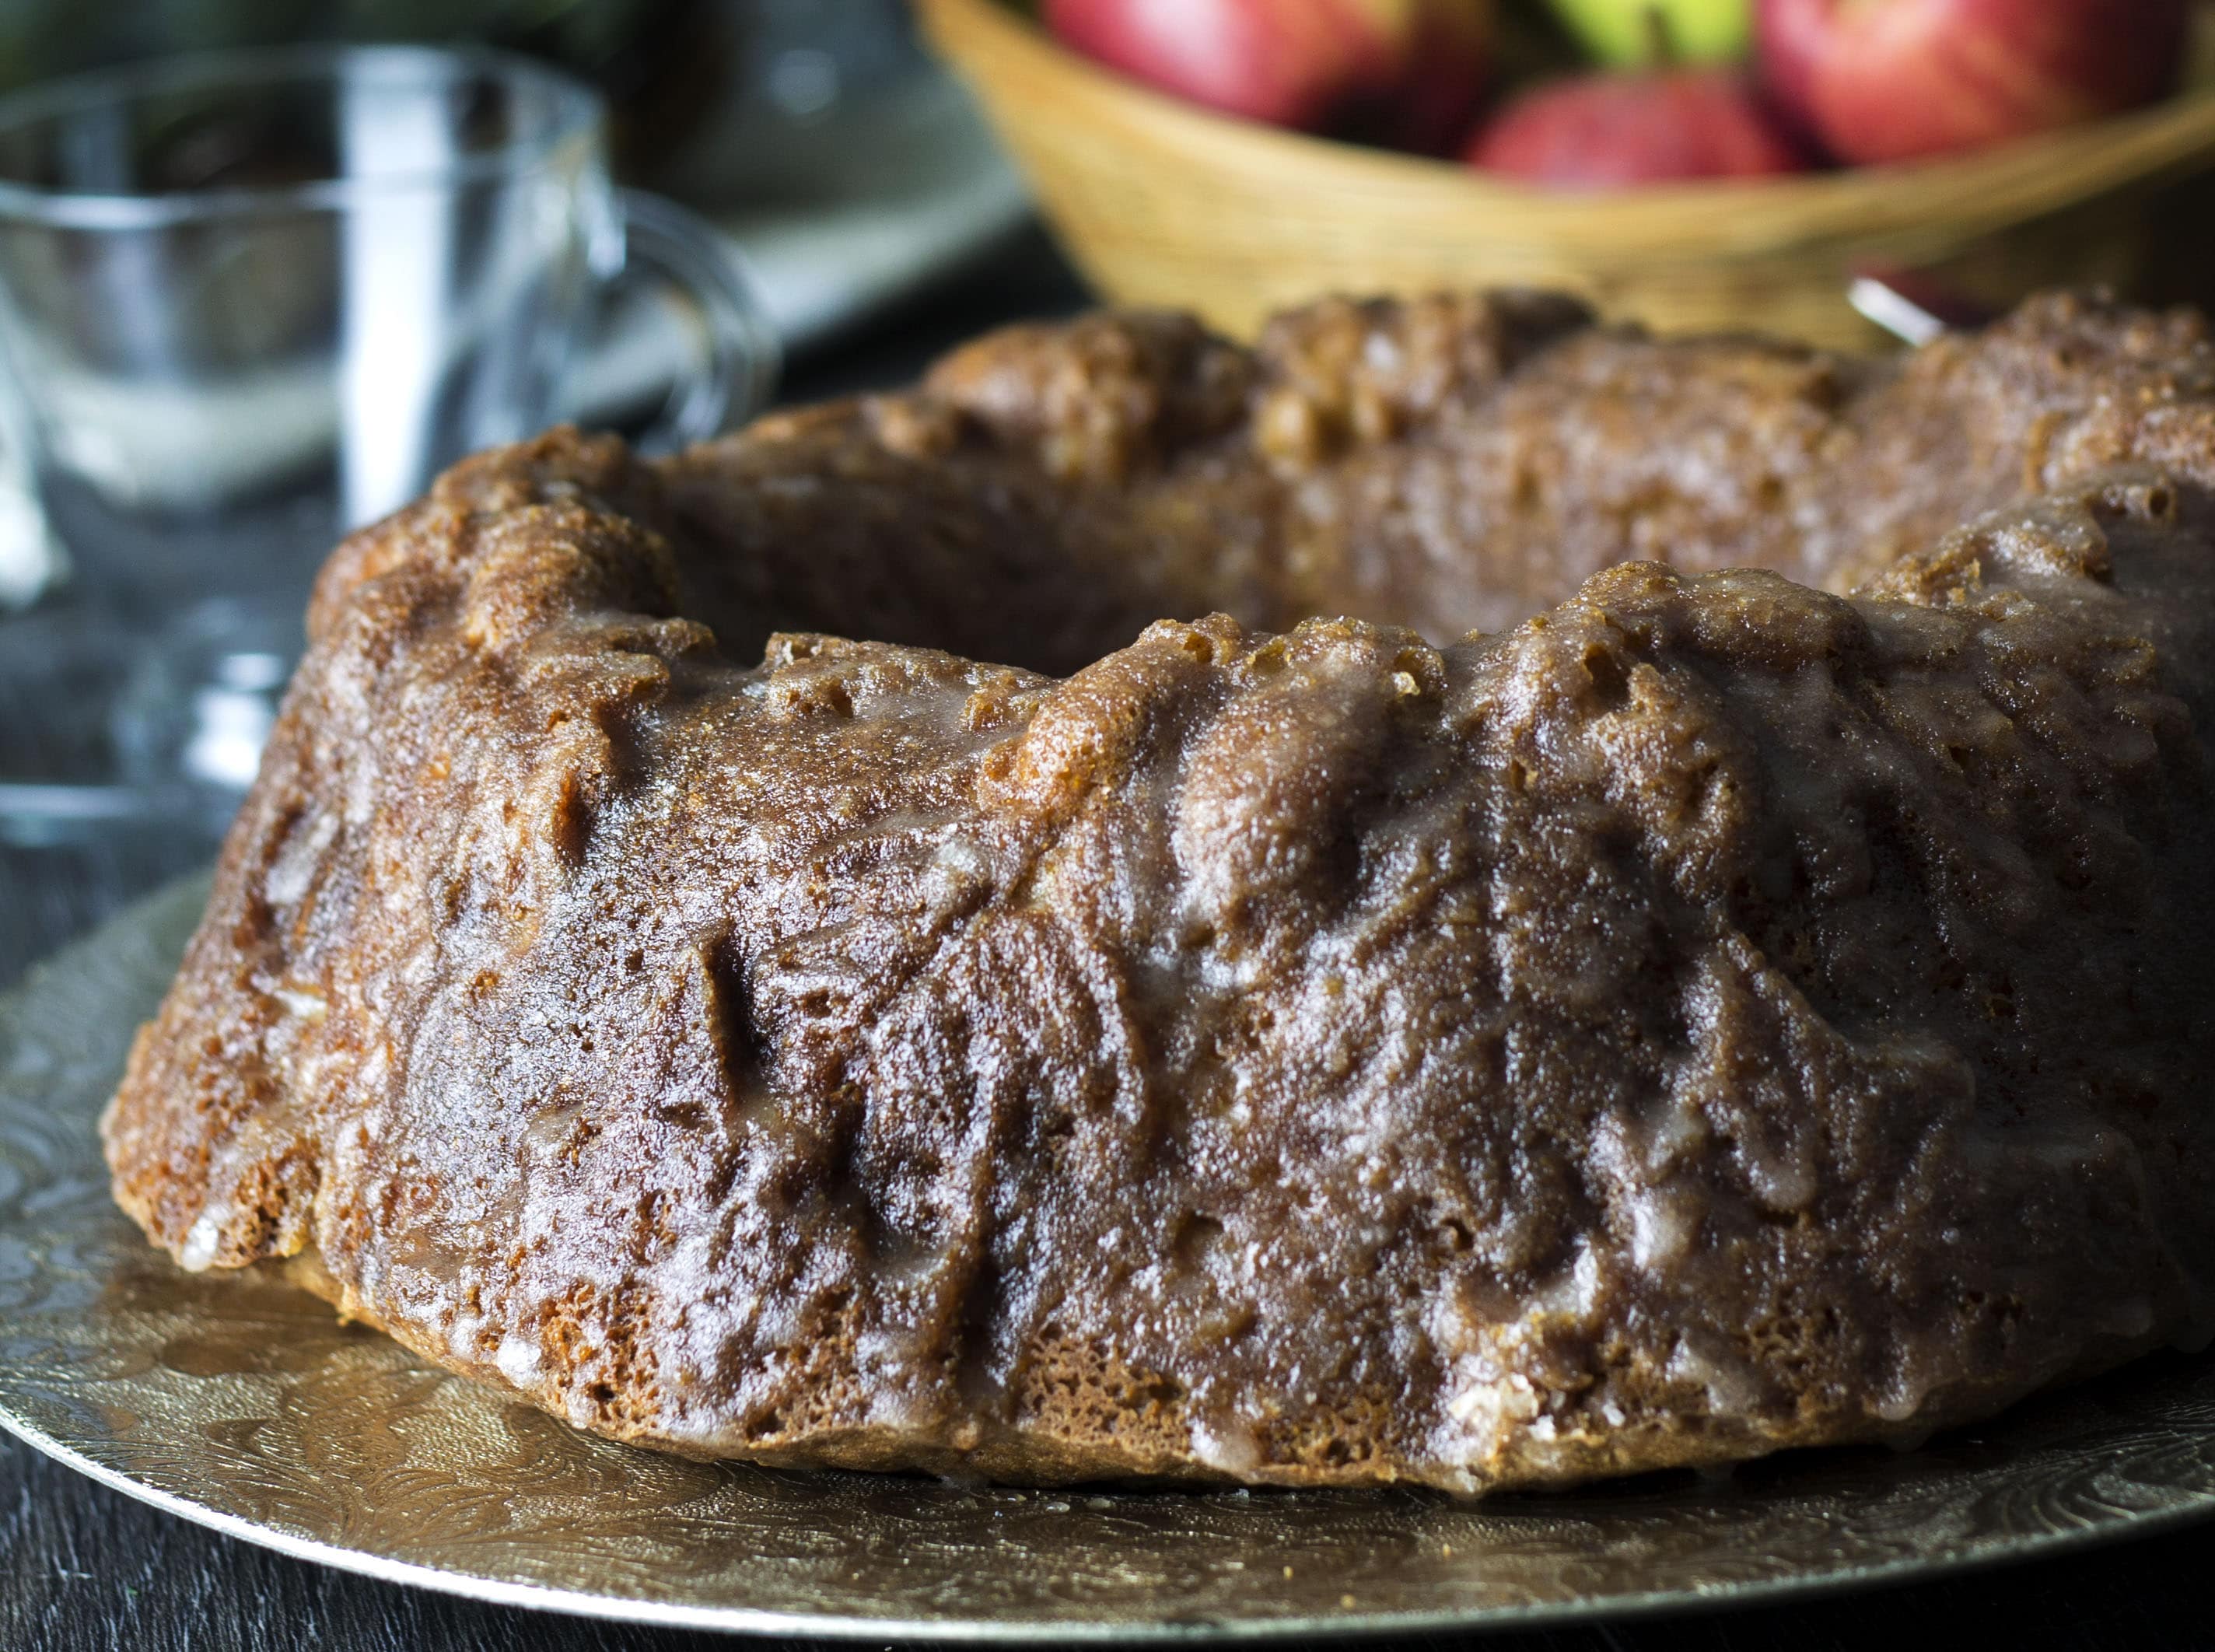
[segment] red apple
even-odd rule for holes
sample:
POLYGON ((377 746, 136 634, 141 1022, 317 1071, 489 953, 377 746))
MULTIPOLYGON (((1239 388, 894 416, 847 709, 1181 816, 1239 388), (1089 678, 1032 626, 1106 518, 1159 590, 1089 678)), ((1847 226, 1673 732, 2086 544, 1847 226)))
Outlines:
POLYGON ((2191 0, 1756 0, 1757 43, 1763 83, 1778 105, 1842 160, 1874 164, 1964 150, 2069 125, 2154 100, 2173 88, 2181 72, 2191 0))
POLYGON ((1433 150, 1444 148, 1463 127, 1482 86, 1490 55, 1491 0, 1046 0, 1043 11, 1049 28, 1065 44, 1106 65, 1193 102, 1248 119, 1307 130, 1354 128, 1381 139, 1433 150))
POLYGON ((1517 96, 1474 135, 1463 157, 1471 165, 1561 189, 1599 190, 1691 179, 1771 175, 1805 169, 1805 159, 1778 126, 1744 75, 1724 68, 1583 75, 1540 86, 1517 96))

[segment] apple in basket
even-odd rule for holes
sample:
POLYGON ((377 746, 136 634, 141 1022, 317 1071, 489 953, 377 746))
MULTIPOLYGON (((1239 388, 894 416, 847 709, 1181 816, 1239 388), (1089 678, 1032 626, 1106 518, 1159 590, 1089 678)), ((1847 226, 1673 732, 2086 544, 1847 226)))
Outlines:
POLYGON ((2181 70, 2191 0, 1757 0, 1756 28, 1762 76, 1770 96, 1838 159, 1878 164, 1973 148, 2117 112, 2157 98, 2174 88, 2181 70))
POLYGON ((1491 0, 1046 0, 1042 14, 1053 34, 1070 48, 1150 85, 1218 111, 1270 124, 1378 141, 1432 152, 1444 151, 1464 131, 1490 65, 1493 17, 1491 0))
POLYGON ((1798 146, 1776 122, 1744 73, 1726 67, 1586 74, 1540 84, 1512 99, 1473 136, 1463 157, 1471 166, 1560 190, 1604 190, 1684 180, 1764 176, 1803 170, 1808 163, 1798 146))
POLYGON ((1553 11, 1592 55, 1611 68, 1639 68, 1652 64, 1656 35, 1666 40, 1672 61, 1683 64, 1735 62, 1746 55, 1752 28, 1750 0, 1550 0, 1553 11))

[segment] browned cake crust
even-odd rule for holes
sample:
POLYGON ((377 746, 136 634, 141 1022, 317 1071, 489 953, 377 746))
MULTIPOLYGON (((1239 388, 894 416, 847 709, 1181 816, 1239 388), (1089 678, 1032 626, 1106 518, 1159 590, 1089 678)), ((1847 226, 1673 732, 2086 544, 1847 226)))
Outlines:
POLYGON ((1616 562, 1655 558, 1689 571, 1758 565, 1838 592, 1984 511, 2130 459, 2191 469, 2215 440, 2215 347, 2196 312, 2159 314, 2061 294, 2034 301, 1982 335, 1950 337, 1891 363, 1862 363, 1761 338, 1669 341, 1594 326, 1580 306, 1559 296, 1491 295, 1408 303, 1329 301, 1279 317, 1249 353, 1175 315, 1112 315, 992 335, 941 362, 921 390, 776 416, 665 470, 675 540, 718 547, 686 572, 699 583, 685 610, 709 617, 733 657, 751 659, 772 630, 815 630, 933 647, 1058 674, 1081 670, 1158 618, 1226 611, 1251 629, 1281 632, 1310 615, 1350 615, 1416 629, 1434 643, 1516 624, 1616 562))
POLYGON ((1662 345, 1587 328, 1555 301, 1321 307, 1281 321, 1257 355, 1162 317, 1019 330, 957 354, 912 394, 775 420, 656 465, 565 433, 459 467, 432 496, 341 547, 322 576, 310 649, 225 852, 208 913, 104 1123, 118 1198, 188 1268, 286 1257, 316 1287, 432 1359, 512 1388, 580 1426, 684 1452, 1036 1480, 1175 1475, 1298 1485, 1412 1480, 1466 1491, 1915 1432, 2196 1332, 2214 1258, 2209 711, 2215 552, 2210 354, 2200 323, 2069 300, 1923 353, 1901 369, 1844 365, 1773 345, 1662 345), (1413 630, 1346 618, 1251 626, 1343 605, 1445 632, 1629 552, 1804 573, 1922 542, 1852 599, 1758 573, 1610 568, 1525 623, 1438 647, 1413 630), (1105 654, 1065 679, 899 645, 934 641, 1048 668, 1105 654), (1962 510, 2046 490, 1937 541, 1962 510))

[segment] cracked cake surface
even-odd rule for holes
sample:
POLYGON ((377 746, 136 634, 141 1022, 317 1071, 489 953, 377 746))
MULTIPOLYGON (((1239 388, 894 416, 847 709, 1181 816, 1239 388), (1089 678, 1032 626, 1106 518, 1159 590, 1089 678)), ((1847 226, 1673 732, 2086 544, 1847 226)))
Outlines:
POLYGON ((188 1268, 273 1262, 421 1353, 601 1432, 697 1454, 1058 1481, 1146 1477, 1487 1490, 1927 1431, 2199 1332, 2215 1239, 2208 1106, 2215 364, 2200 321, 2065 296, 1887 365, 1751 341, 1660 343, 1597 326, 1566 300, 1515 295, 1298 311, 1246 351, 1167 316, 1107 316, 995 335, 947 359, 917 390, 786 415, 664 462, 565 432, 474 459, 332 556, 310 611, 310 648, 223 858, 206 918, 102 1124, 120 1202, 188 1268))

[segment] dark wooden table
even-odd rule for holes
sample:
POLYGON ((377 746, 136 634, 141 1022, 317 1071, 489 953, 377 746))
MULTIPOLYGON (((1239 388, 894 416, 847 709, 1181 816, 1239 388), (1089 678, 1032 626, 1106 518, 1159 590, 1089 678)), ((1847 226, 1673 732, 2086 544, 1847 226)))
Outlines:
MULTIPOLYGON (((106 1489, 0 1434, 0 1652, 68 1652, 99 1647, 160 1652, 236 1648, 258 1652, 444 1652, 445 1648, 657 1652, 728 1644, 715 1637, 612 1625, 476 1603, 369 1580, 281 1557, 169 1516, 106 1489)), ((2215 1647, 2215 1525, 2030 1566, 1987 1570, 1939 1583, 1752 1611, 1654 1619, 1484 1640, 1500 1652, 1666 1652, 1697 1648, 1791 1652, 1921 1644, 1934 1637, 1956 1647, 2063 1647, 2119 1652, 2215 1647)), ((31 962, 132 899, 208 859, 212 845, 188 832, 167 828, 105 833, 65 848, 0 849, 0 988, 31 962)), ((789 374, 787 394, 800 401, 905 379, 945 345, 1006 317, 1067 310, 1081 299, 1069 273, 1034 242, 789 374)))

